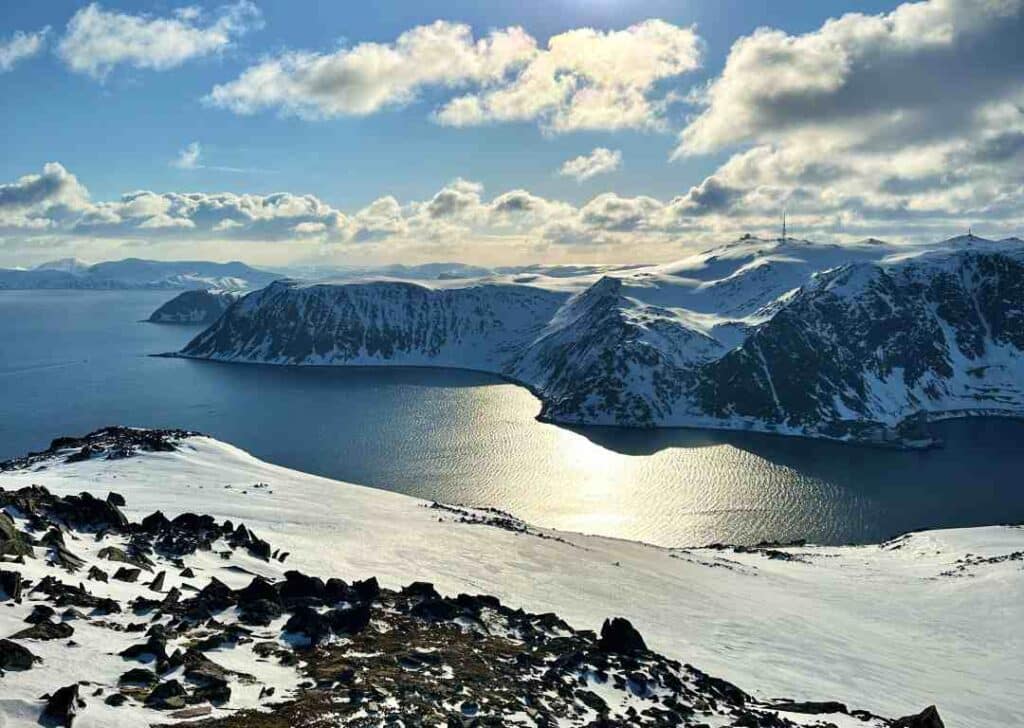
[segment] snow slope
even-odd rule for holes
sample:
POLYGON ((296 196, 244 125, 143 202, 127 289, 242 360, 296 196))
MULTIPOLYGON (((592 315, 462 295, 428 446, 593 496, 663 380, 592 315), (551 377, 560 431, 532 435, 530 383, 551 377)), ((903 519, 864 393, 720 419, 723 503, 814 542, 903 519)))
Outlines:
POLYGON ((239 294, 233 291, 210 289, 196 289, 184 291, 162 305, 151 314, 148 320, 155 323, 210 324, 217 320, 229 306, 239 299, 239 294))
MULTIPOLYGON (((767 550, 661 549, 637 543, 529 528, 529 534, 458 521, 414 498, 316 477, 264 463, 234 447, 202 436, 186 440, 177 452, 143 454, 127 459, 97 459, 0 474, 0 487, 11 489, 38 482, 56 493, 120 491, 128 500, 127 515, 135 520, 158 508, 171 516, 191 510, 243 522, 274 545, 292 553, 287 566, 309 573, 353 579, 376 575, 391 588, 422 578, 434 582, 441 593, 488 593, 535 612, 555 611, 575 626, 597 628, 608 615, 623 615, 634 623, 652 648, 734 682, 762 697, 841 700, 883 715, 901 715, 934 702, 949 725, 991 728, 1013 725, 1024 711, 1021 622, 1024 618, 1024 528, 1003 526, 915 533, 875 547, 781 547, 767 550)), ((82 664, 68 664, 69 675, 80 676, 82 664)))

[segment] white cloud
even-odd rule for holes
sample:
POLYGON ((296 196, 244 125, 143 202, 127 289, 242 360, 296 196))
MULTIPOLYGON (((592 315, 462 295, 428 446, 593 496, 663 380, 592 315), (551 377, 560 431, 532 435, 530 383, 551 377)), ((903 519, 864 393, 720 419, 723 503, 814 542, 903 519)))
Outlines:
POLYGON ((191 59, 218 53, 229 47, 233 39, 261 25, 259 9, 247 0, 240 0, 235 4, 223 7, 209 23, 202 23, 203 14, 195 8, 180 10, 172 17, 155 17, 148 15, 134 15, 105 9, 95 2, 81 9, 72 17, 58 46, 58 54, 73 71, 103 79, 116 65, 127 65, 139 69, 166 70, 180 65, 191 59))
POLYGON ((251 113, 272 107, 305 118, 324 118, 375 113, 381 109, 409 103, 423 87, 495 82, 514 65, 524 62, 536 52, 534 41, 519 27, 493 31, 485 38, 474 41, 470 26, 442 21, 404 31, 393 43, 363 43, 328 54, 293 52, 267 59, 248 69, 235 81, 215 87, 207 98, 210 103, 241 113, 251 113))
POLYGON ((546 48, 535 53, 518 72, 494 85, 449 101, 435 116, 440 123, 456 126, 467 126, 500 121, 538 121, 549 131, 558 133, 586 129, 664 129, 664 108, 670 97, 663 92, 659 97, 655 91, 656 84, 700 68, 702 43, 694 28, 676 26, 660 20, 648 20, 622 30, 605 32, 587 28, 575 29, 550 37, 546 48))
POLYGON ((0 72, 7 72, 13 69, 16 64, 25 59, 38 54, 44 48, 46 37, 49 32, 49 26, 37 32, 29 33, 17 31, 9 39, 0 39, 0 72))
POLYGON ((861 231, 928 237, 929 230, 963 226, 975 222, 1012 230, 1024 216, 1024 180, 1019 171, 1024 160, 1024 58, 1019 49, 1024 32, 1024 0, 929 0, 901 5, 891 12, 877 15, 849 14, 799 36, 764 28, 735 42, 722 72, 699 96, 703 108, 681 132, 676 156, 738 149, 716 172, 671 203, 671 214, 710 220, 730 215, 737 220, 761 220, 788 207, 799 225, 840 234, 861 231))
POLYGON ((181 169, 196 169, 202 152, 199 142, 193 141, 180 151, 178 157, 172 161, 172 165, 181 169))
POLYGON ((612 150, 602 147, 597 147, 589 154, 576 157, 565 162, 558 171, 560 175, 574 178, 578 182, 582 182, 595 176, 612 172, 620 167, 623 156, 619 150, 612 150))
POLYGON ((663 128, 667 95, 654 92, 657 82, 695 70, 700 64, 701 42, 693 28, 681 28, 655 19, 619 31, 573 30, 551 37, 544 49, 520 27, 492 31, 485 37, 475 40, 468 25, 439 21, 407 30, 391 43, 362 43, 330 53, 291 51, 264 60, 244 71, 236 80, 214 87, 206 101, 245 115, 272 108, 308 119, 366 115, 412 102, 422 90, 470 88, 472 92, 448 99, 433 117, 444 125, 465 126, 498 121, 539 121, 549 130, 559 132, 584 129, 663 128))

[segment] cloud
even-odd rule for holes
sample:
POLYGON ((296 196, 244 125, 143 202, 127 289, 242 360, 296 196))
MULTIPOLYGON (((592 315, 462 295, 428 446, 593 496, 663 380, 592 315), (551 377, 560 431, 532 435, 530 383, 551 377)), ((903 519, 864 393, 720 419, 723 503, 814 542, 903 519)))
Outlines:
POLYGON ((701 66, 702 43, 694 28, 676 26, 660 20, 648 20, 622 30, 605 32, 587 28, 575 29, 550 37, 546 48, 539 50, 515 73, 490 87, 452 99, 436 113, 439 123, 455 126, 470 126, 493 122, 538 121, 550 132, 559 133, 588 129, 664 129, 664 110, 671 98, 668 94, 657 95, 655 87, 658 83, 695 70, 701 66))
POLYGON ((275 107, 285 113, 311 119, 365 115, 411 102, 420 90, 429 86, 451 87, 468 83, 490 83, 498 80, 512 67, 525 61, 536 52, 534 40, 518 27, 492 31, 487 37, 474 41, 470 27, 462 24, 438 21, 403 32, 393 43, 363 43, 331 53, 289 52, 265 60, 247 69, 234 81, 214 87, 207 99, 209 103, 245 114, 275 107))
POLYGON ((924 237, 932 230, 985 222, 1010 228, 1024 217, 1024 180, 1019 172, 1024 153, 1024 60, 1019 39, 1024 36, 1024 0, 930 0, 900 5, 891 12, 877 15, 847 14, 801 36, 764 28, 734 42, 721 75, 694 97, 702 107, 681 132, 675 157, 733 150, 731 157, 702 182, 671 202, 668 213, 685 218, 763 220, 787 207, 796 224, 841 235, 866 229, 876 236, 892 230, 904 236, 924 237))
POLYGON ((75 13, 69 22, 57 49, 60 56, 71 70, 102 80, 115 66, 124 65, 136 68, 162 71, 179 66, 189 60, 221 52, 231 45, 234 38, 261 26, 261 16, 257 7, 246 0, 222 7, 211 21, 203 24, 204 14, 194 7, 177 11, 173 17, 155 17, 148 15, 134 15, 105 9, 95 2, 75 13))
POLYGON ((748 233, 776 234, 779 212, 786 207, 794 233, 836 241, 872 236, 924 242, 938 240, 975 223, 977 231, 996 237, 1019 235, 1024 225, 1024 177, 983 174, 1021 156, 1015 137, 1003 133, 977 140, 976 144, 905 150, 891 159, 847 155, 824 162, 762 144, 730 158, 715 174, 670 200, 607 191, 577 205, 517 188, 489 194, 480 183, 456 178, 429 196, 402 201, 388 194, 353 212, 343 211, 315 196, 281 192, 270 194, 132 191, 110 201, 93 200, 84 185, 58 162, 0 187, 0 246, 11 256, 20 246, 47 245, 62 239, 69 254, 86 250, 95 258, 98 244, 144 246, 185 256, 215 246, 226 255, 247 257, 254 248, 280 262, 314 246, 335 256, 436 260, 441 257, 483 262, 535 262, 540 255, 549 260, 665 260, 748 233), (978 159, 979 152, 999 162, 955 161, 978 159), (900 176, 883 175, 891 167, 902 170, 900 176))
POLYGON ((595 176, 612 172, 620 167, 623 155, 617 150, 612 150, 602 147, 596 147, 590 154, 579 156, 565 162, 558 171, 560 175, 574 178, 578 182, 582 182, 595 176))
POLYGON ((327 54, 293 50, 268 58, 245 70, 235 81, 215 86, 206 98, 209 103, 244 115, 270 109, 308 119, 362 116, 409 104, 428 88, 442 92, 469 87, 470 92, 448 99, 433 117, 441 124, 467 126, 500 121, 539 121, 550 131, 561 132, 582 129, 663 128, 667 95, 654 93, 658 82, 696 69, 700 65, 701 42, 693 28, 682 28, 654 19, 619 31, 573 30, 551 37, 544 49, 520 27, 501 28, 475 40, 469 25, 440 21, 412 28, 390 43, 365 42, 327 54))
POLYGON ((201 153, 201 146, 198 141, 193 141, 180 151, 178 157, 170 164, 180 169, 193 169, 197 168, 201 153))
POLYGON ((16 64, 25 59, 38 54, 43 49, 49 30, 48 26, 39 31, 32 33, 17 31, 9 38, 5 40, 0 39, 0 73, 7 72, 13 69, 16 64))

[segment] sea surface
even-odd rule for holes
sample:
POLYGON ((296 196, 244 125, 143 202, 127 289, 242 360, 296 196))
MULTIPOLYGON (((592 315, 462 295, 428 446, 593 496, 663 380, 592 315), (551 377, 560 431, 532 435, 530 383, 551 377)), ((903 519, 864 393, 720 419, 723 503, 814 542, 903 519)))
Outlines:
POLYGON ((0 293, 0 460, 46 447, 53 437, 82 433, 110 424, 195 429, 237 445, 268 461, 309 472, 450 503, 497 507, 539 525, 674 546, 804 539, 820 543, 875 542, 912 529, 1024 521, 1024 422, 1000 419, 959 420, 935 426, 947 446, 927 452, 900 452, 775 436, 676 429, 565 428, 536 421, 540 403, 524 389, 483 373, 415 368, 308 368, 226 364, 149 356, 181 348, 201 328, 141 322, 174 292, 4 291, 0 293))

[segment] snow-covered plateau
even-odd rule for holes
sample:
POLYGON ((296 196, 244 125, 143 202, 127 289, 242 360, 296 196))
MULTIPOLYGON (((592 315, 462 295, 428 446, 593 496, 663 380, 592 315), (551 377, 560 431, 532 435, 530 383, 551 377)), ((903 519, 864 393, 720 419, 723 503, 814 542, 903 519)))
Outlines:
POLYGON ((322 283, 278 281, 239 300, 178 354, 193 358, 295 365, 404 365, 472 368, 497 373, 532 389, 542 402, 541 418, 559 423, 634 426, 690 426, 753 430, 904 446, 931 444, 923 423, 932 418, 974 414, 1023 415, 1024 403, 1024 243, 1017 239, 994 241, 964 236, 926 247, 897 246, 873 240, 843 245, 747 237, 667 266, 496 273, 484 277, 420 282, 380 278, 322 283))
POLYGON ((55 441, 49 450, 0 467, 0 590, 20 591, 21 602, 0 597, 0 726, 35 725, 48 705, 54 722, 75 711, 74 726, 135 726, 202 718, 207 726, 411 725, 410 706, 429 724, 468 725, 609 725, 804 726, 932 728, 943 725, 925 706, 937 705, 946 726, 981 728, 1015 726, 1024 712, 1021 653, 1024 648, 1024 527, 1008 526, 917 532, 877 545, 846 547, 778 545, 673 549, 536 528, 502 513, 447 506, 296 472, 260 461, 233 446, 190 433, 114 429, 55 441), (409 723, 386 723, 396 713, 409 723))

